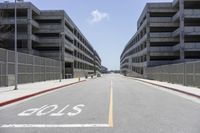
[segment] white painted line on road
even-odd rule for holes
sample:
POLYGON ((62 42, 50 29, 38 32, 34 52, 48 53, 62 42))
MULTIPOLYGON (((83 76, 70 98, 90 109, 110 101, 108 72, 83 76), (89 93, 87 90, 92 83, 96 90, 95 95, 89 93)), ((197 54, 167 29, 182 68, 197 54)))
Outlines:
POLYGON ((111 127, 107 124, 3 124, 5 125, 1 125, 0 128, 68 128, 72 127, 70 128, 86 127, 111 127))
POLYGON ((109 114, 108 121, 109 127, 113 127, 113 87, 112 86, 113 84, 111 79, 110 95, 110 99, 109 108, 109 114))

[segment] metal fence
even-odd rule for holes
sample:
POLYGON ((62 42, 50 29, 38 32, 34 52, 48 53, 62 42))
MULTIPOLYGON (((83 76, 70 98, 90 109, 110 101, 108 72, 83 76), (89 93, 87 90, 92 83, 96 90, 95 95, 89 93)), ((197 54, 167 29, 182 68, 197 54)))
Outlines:
POLYGON ((198 61, 196 62, 188 62, 176 64, 166 65, 155 67, 153 67, 147 68, 146 74, 148 79, 152 79, 162 81, 166 81, 166 82, 182 84, 188 86, 193 86, 200 87, 200 62, 198 61))
MULTIPOLYGON (((60 75, 60 62, 52 59, 45 58, 27 54, 21 53, 18 52, 18 83, 25 83, 43 81, 48 80, 59 79, 60 75)), ((7 86, 14 85, 15 81, 15 60, 14 51, 7 50, 3 49, 0 49, 0 86, 7 86)))

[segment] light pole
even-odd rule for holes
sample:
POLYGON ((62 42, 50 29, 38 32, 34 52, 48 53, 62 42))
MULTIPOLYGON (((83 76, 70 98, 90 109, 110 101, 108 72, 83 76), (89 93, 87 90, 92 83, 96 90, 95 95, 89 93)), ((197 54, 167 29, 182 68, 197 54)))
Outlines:
POLYGON ((62 75, 62 38, 65 33, 63 32, 62 31, 59 35, 60 44, 59 48, 59 52, 60 66, 60 80, 59 80, 61 83, 62 75))
POLYGON ((14 90, 17 90, 19 88, 17 87, 18 81, 18 61, 17 46, 17 10, 16 1, 18 0, 15 0, 15 12, 14 10, 15 14, 14 12, 15 16, 14 20, 15 22, 15 31, 14 40, 14 44, 15 46, 14 45, 15 53, 15 86, 14 90))

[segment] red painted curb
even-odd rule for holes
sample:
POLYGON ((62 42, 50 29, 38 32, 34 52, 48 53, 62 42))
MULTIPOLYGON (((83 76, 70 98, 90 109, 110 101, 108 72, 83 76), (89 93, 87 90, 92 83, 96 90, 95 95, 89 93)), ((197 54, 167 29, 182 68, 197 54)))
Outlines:
POLYGON ((75 84, 86 81, 87 80, 83 80, 81 81, 72 83, 60 86, 48 89, 42 91, 27 95, 17 98, 3 102, 0 103, 0 107, 13 103, 19 101, 32 97, 38 95, 48 92, 59 89, 60 88, 61 88, 75 84))
POLYGON ((178 92, 186 94, 200 99, 200 96, 192 93, 187 92, 180 90, 179 90, 175 88, 165 86, 154 83, 152 83, 150 82, 137 79, 134 80, 136 80, 150 84, 161 87, 172 90, 178 92))

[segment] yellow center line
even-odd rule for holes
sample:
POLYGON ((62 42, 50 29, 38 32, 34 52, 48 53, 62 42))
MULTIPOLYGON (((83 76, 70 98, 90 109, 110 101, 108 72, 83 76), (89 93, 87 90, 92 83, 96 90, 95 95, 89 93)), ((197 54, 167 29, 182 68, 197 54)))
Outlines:
POLYGON ((111 81, 110 93, 110 97, 109 108, 109 112, 108 121, 109 127, 113 127, 113 93, 112 80, 111 81))

